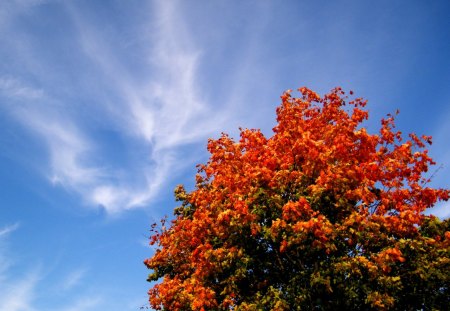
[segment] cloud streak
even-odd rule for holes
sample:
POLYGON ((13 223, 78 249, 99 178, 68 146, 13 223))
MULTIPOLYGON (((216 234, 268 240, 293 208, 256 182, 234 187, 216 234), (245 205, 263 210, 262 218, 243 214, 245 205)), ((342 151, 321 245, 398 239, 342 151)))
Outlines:
POLYGON ((38 99, 43 97, 43 90, 30 87, 24 84, 20 81, 16 79, 9 77, 0 77, 0 92, 4 94, 5 96, 13 98, 18 98, 22 99, 31 100, 38 99))
MULTIPOLYGON (((154 7, 157 18, 156 24, 146 25, 150 29, 158 29, 143 49, 148 53, 148 74, 142 77, 142 83, 135 83, 136 80, 104 41, 102 34, 85 19, 78 10, 71 9, 72 15, 78 30, 80 43, 85 53, 98 68, 101 73, 108 76, 119 99, 115 106, 105 107, 109 114, 110 122, 117 128, 125 130, 143 145, 149 154, 136 164, 141 166, 141 185, 131 185, 121 179, 116 183, 103 183, 98 180, 92 184, 92 192, 84 195, 93 202, 106 208, 109 212, 113 212, 144 205, 154 196, 170 175, 168 170, 178 166, 180 157, 175 156, 175 150, 179 147, 205 137, 211 130, 213 122, 205 123, 207 111, 207 107, 198 96, 195 78, 199 52, 185 43, 190 41, 187 34, 180 36, 177 30, 185 28, 180 23, 181 19, 176 13, 173 3, 157 2, 154 7)), ((66 176, 76 179, 76 174, 66 174, 66 176)))
POLYGON ((20 226, 19 223, 15 223, 11 225, 8 225, 0 229, 0 239, 1 239, 7 236, 11 233, 17 230, 19 227, 20 226))
POLYGON ((7 249, 5 245, 5 242, 10 234, 15 231, 19 228, 19 223, 16 223, 11 225, 7 225, 0 229, 0 289, 2 288, 1 284, 5 282, 4 281, 6 278, 6 273, 10 267, 11 265, 11 260, 7 254, 7 249))
MULTIPOLYGON (((45 72, 36 69, 33 76, 44 86, 38 88, 13 76, 0 78, 0 93, 9 102, 19 102, 7 108, 18 120, 47 146, 49 152, 48 169, 43 170, 51 183, 78 193, 88 206, 100 206, 112 214, 128 209, 146 205, 158 192, 174 173, 181 170, 192 161, 188 156, 180 154, 179 149, 186 145, 203 141, 225 121, 226 114, 211 116, 210 108, 202 97, 197 76, 202 53, 194 44, 174 2, 156 1, 148 8, 155 16, 149 21, 142 22, 141 28, 152 33, 135 47, 141 63, 147 69, 138 75, 131 68, 125 57, 114 46, 115 42, 111 35, 102 30, 93 17, 85 13, 82 8, 64 4, 70 22, 74 27, 74 38, 79 44, 78 58, 83 58, 91 63, 89 74, 77 73, 74 77, 79 80, 86 78, 96 82, 101 89, 93 89, 91 95, 108 94, 90 99, 92 106, 87 108, 87 117, 77 115, 71 107, 74 99, 65 97, 50 90, 48 85, 58 89, 59 82, 45 72), (139 156, 133 156, 121 162, 111 162, 110 155, 100 148, 106 142, 96 135, 99 128, 107 129, 124 142, 119 153, 123 154, 136 146, 140 149, 139 156)), ((43 63, 37 58, 29 60, 30 52, 25 50, 22 55, 30 63, 34 63, 33 68, 44 68, 52 65, 43 63)))
POLYGON ((22 279, 16 280, 9 280, 8 285, 3 287, 0 296, 0 311, 31 311, 36 309, 33 306, 33 302, 35 298, 35 292, 37 284, 39 279, 37 273, 30 273, 22 279))
POLYGON ((96 308, 102 301, 102 299, 98 297, 84 297, 72 303, 71 304, 71 305, 67 307, 63 307, 62 309, 58 309, 58 310, 65 311, 80 311, 93 310, 97 310, 96 308))
POLYGON ((37 271, 27 274, 21 278, 11 278, 9 275, 10 269, 13 264, 12 258, 8 251, 8 249, 5 244, 10 234, 17 230, 19 227, 19 223, 14 223, 16 224, 8 225, 0 229, 0 311, 27 311, 36 310, 32 307, 32 303, 35 297, 35 289, 39 278, 37 271))
POLYGON ((73 288, 80 284, 82 280, 86 275, 86 269, 80 268, 82 269, 77 269, 68 274, 61 284, 61 288, 65 291, 71 290, 73 288))
MULTIPOLYGON (((43 273, 39 265, 35 266, 31 272, 26 272, 22 274, 17 274, 12 269, 14 265, 20 267, 20 262, 16 260, 14 254, 9 251, 7 244, 9 236, 19 228, 19 223, 5 226, 0 229, 0 311, 30 311, 49 310, 49 306, 57 305, 56 300, 45 298, 49 294, 40 292, 39 289, 48 282, 49 272, 43 273)), ((80 268, 72 271, 65 277, 62 284, 55 284, 58 286, 57 291, 60 295, 56 295, 65 300, 67 296, 71 299, 69 304, 54 310, 76 311, 95 310, 104 300, 100 295, 87 293, 80 295, 73 300, 71 296, 75 287, 81 284, 82 279, 86 277, 87 269, 80 268)), ((94 292, 90 286, 88 286, 89 292, 94 292)))

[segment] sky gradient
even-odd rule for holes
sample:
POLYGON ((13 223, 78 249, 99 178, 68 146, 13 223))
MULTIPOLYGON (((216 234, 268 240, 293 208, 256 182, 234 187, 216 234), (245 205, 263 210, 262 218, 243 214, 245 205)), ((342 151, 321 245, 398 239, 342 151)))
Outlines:
MULTIPOLYGON (((112 1, 13 0, 0 2, 0 186, 0 311, 40 311, 137 310, 146 304, 149 285, 145 280, 148 272, 142 262, 153 253, 148 244, 149 226, 165 215, 171 215, 175 205, 171 191, 179 182, 192 189, 197 164, 207 161, 207 138, 216 138, 224 131, 236 137, 239 127, 260 128, 269 137, 275 122, 275 109, 284 90, 306 86, 322 94, 339 85, 368 100, 369 120, 366 124, 371 132, 377 131, 380 119, 398 108, 397 126, 402 132, 432 135, 431 155, 438 163, 429 174, 434 174, 432 187, 449 187, 450 165, 450 1, 205 1, 112 1)), ((441 203, 430 212, 442 218, 450 217, 450 205, 441 203)))

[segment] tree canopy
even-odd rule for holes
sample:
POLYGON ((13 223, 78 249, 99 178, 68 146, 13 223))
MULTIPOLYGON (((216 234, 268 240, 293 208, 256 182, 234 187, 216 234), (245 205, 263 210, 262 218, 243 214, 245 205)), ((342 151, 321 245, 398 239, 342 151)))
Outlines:
POLYGON ((431 143, 431 137, 411 134, 406 139, 395 127, 393 114, 383 119, 378 133, 371 135, 362 123, 369 118, 365 100, 348 95, 339 87, 322 97, 308 88, 300 88, 298 98, 288 91, 281 96, 281 104, 277 109, 277 123, 270 138, 266 138, 260 130, 242 129, 238 142, 224 133, 219 139, 208 141, 209 161, 199 167, 194 190, 187 192, 181 184, 175 190, 176 199, 182 204, 174 210, 174 219, 152 227, 151 243, 157 250, 144 264, 153 271, 147 280, 155 281, 148 294, 151 307, 158 310, 416 310, 445 310, 450 304, 450 221, 423 214, 438 201, 449 199, 450 190, 430 188, 429 167, 435 164, 428 154, 426 145, 431 143))

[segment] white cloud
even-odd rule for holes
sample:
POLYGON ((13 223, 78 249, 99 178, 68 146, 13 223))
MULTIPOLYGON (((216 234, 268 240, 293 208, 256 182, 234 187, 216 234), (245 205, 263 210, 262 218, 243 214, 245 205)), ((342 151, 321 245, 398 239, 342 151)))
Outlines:
POLYGON ((23 107, 15 111, 16 114, 24 126, 28 127, 33 133, 43 138, 49 149, 50 153, 50 168, 46 174, 53 184, 60 184, 69 188, 83 191, 103 177, 104 173, 100 167, 94 167, 84 164, 83 160, 91 155, 93 148, 93 144, 71 119, 56 111, 38 106, 32 107, 23 107))
POLYGON ((61 308, 57 310, 64 311, 80 311, 95 310, 93 309, 98 310, 98 306, 102 301, 103 300, 99 297, 84 297, 80 298, 74 302, 70 303, 70 306, 61 308))
POLYGON ((25 99, 30 100, 42 98, 44 94, 43 90, 31 87, 25 84, 19 80, 11 77, 3 76, 5 77, 0 77, 0 93, 7 97, 14 98, 25 99))
POLYGON ((89 106, 84 106, 85 114, 81 116, 74 103, 78 98, 64 98, 64 92, 55 92, 54 89, 64 89, 68 87, 51 75, 47 67, 55 65, 32 54, 33 44, 27 42, 17 57, 27 62, 27 67, 33 68, 31 81, 44 81, 42 89, 33 87, 17 77, 4 77, 0 79, 0 92, 21 101, 19 105, 9 105, 8 109, 21 123, 47 145, 49 158, 46 165, 35 159, 42 166, 41 170, 54 185, 61 186, 79 194, 87 205, 101 206, 109 213, 118 213, 124 210, 146 205, 175 174, 193 163, 193 156, 184 154, 179 151, 186 144, 202 142, 222 128, 231 111, 215 113, 204 97, 198 77, 198 72, 202 59, 202 52, 196 45, 184 22, 176 2, 164 1, 154 1, 147 10, 153 15, 145 21, 136 21, 143 32, 135 35, 145 39, 138 45, 139 64, 147 69, 139 73, 131 69, 127 55, 122 55, 115 45, 116 41, 92 15, 83 11, 82 6, 75 6, 70 3, 61 3, 68 14, 67 24, 73 23, 74 37, 79 47, 77 57, 91 63, 89 74, 71 72, 75 80, 88 79, 93 85, 89 106), (105 142, 95 134, 96 126, 113 131, 125 141, 120 148, 133 150, 136 146, 142 151, 139 156, 133 155, 133 160, 116 163, 110 159, 111 155, 100 148, 105 142))
POLYGON ((75 52, 79 58, 92 63, 89 74, 72 72, 74 79, 91 79, 96 86, 92 91, 91 106, 85 107, 86 115, 81 115, 74 101, 79 98, 65 98, 65 93, 53 91, 67 88, 48 67, 55 64, 37 57, 38 53, 33 53, 33 40, 28 40, 11 50, 19 63, 23 60, 31 70, 28 78, 13 76, 0 77, 0 94, 10 100, 15 99, 14 104, 5 105, 7 110, 26 128, 48 148, 48 161, 33 159, 40 166, 39 170, 55 185, 79 194, 88 206, 102 206, 108 213, 118 213, 124 210, 146 205, 169 179, 185 167, 193 164, 191 156, 179 152, 180 147, 190 143, 205 142, 207 137, 220 128, 226 119, 226 113, 212 113, 202 94, 197 76, 202 53, 195 45, 175 2, 157 1, 146 7, 152 18, 136 22, 141 28, 139 49, 140 63, 147 68, 140 74, 131 69, 126 55, 119 54, 114 39, 91 14, 85 14, 82 7, 67 3, 61 3, 68 15, 67 23, 73 23, 74 38, 81 49, 75 52), (106 143, 95 132, 96 126, 112 131, 123 140, 122 149, 140 148, 139 156, 133 155, 133 160, 115 163, 101 146, 106 143), (35 87, 27 81, 37 81, 42 88, 35 87))
POLYGON ((35 124, 34 129, 40 131, 47 141, 51 152, 51 162, 53 174, 50 179, 55 183, 60 183, 64 185, 69 185, 75 187, 81 187, 97 180, 101 175, 101 169, 97 168, 92 168, 82 164, 81 159, 84 155, 88 155, 92 147, 86 138, 81 135, 77 130, 75 126, 71 128, 69 121, 65 125, 61 124, 63 122, 35 124))
MULTIPOLYGON (((71 7, 72 15, 79 31, 80 44, 85 52, 114 86, 120 97, 120 102, 114 107, 108 107, 116 112, 109 112, 116 117, 121 114, 122 118, 117 120, 124 123, 121 127, 142 138, 155 150, 168 149, 195 141, 213 131, 219 126, 218 120, 208 114, 209 108, 201 96, 201 91, 196 78, 201 51, 193 45, 190 35, 187 31, 182 18, 177 11, 176 2, 156 1, 151 11, 155 12, 152 20, 142 27, 142 31, 152 33, 147 39, 143 54, 147 53, 148 64, 142 59, 143 65, 147 65, 147 73, 142 77, 132 75, 128 70, 118 54, 114 54, 114 49, 107 44, 103 34, 86 20, 82 13, 71 7)), ((224 120, 222 115, 219 120, 224 120)))
POLYGON ((7 236, 11 233, 18 229, 20 225, 19 224, 18 222, 11 225, 8 225, 2 228, 0 228, 0 239, 7 236))
POLYGON ((33 272, 29 273, 22 277, 11 277, 10 270, 14 263, 13 259, 9 251, 6 243, 9 235, 19 228, 19 223, 14 223, 16 224, 6 226, 0 229, 0 311, 29 311, 34 310, 32 303, 35 297, 36 286, 39 279, 38 268, 33 272))
MULTIPOLYGON (((43 297, 46 297, 47 293, 44 296, 38 291, 48 280, 49 271, 43 274, 39 264, 34 263, 33 271, 20 274, 14 273, 12 267, 20 268, 20 262, 16 261, 15 254, 10 251, 8 247, 8 236, 19 228, 19 223, 14 224, 5 226, 0 229, 0 311, 41 311, 48 310, 48 306, 55 305, 55 302, 47 299, 43 303, 45 309, 39 307, 43 297)), ((105 300, 98 294, 91 295, 87 293, 83 294, 79 294, 76 298, 72 299, 73 289, 80 285, 87 274, 87 269, 82 267, 74 270, 67 274, 58 287, 58 293, 62 294, 62 298, 66 298, 70 299, 70 303, 54 310, 73 311, 95 310, 97 306, 105 300)))
POLYGON ((88 142, 88 134, 81 131, 82 124, 74 120, 61 120, 59 115, 50 127, 45 120, 36 126, 47 140, 51 151, 52 181, 76 190, 81 194, 88 203, 102 206, 109 212, 114 213, 126 209, 144 205, 153 197, 168 179, 170 169, 179 168, 181 160, 186 160, 186 156, 176 154, 175 150, 181 146, 204 139, 219 126, 224 117, 223 113, 218 119, 207 117, 208 107, 200 97, 196 77, 200 52, 190 43, 189 34, 179 30, 185 28, 172 2, 157 2, 155 6, 157 19, 155 23, 147 25, 148 29, 157 29, 156 34, 148 39, 148 56, 150 60, 148 73, 139 84, 135 83, 136 77, 132 76, 111 46, 107 44, 103 33, 97 28, 79 10, 69 6, 69 11, 78 30, 80 45, 85 53, 98 68, 97 74, 105 76, 117 94, 116 105, 110 105, 97 102, 105 113, 105 118, 111 127, 120 130, 125 130, 136 139, 150 152, 135 165, 142 176, 135 179, 145 180, 139 185, 129 184, 130 176, 111 179, 119 175, 117 167, 88 166, 80 161, 81 157, 87 159, 96 155, 93 146, 94 142, 88 142))
POLYGON ((61 287, 64 291, 70 290, 75 287, 79 285, 84 277, 85 277, 87 270, 83 268, 80 268, 70 272, 64 279, 62 282, 61 287))
POLYGON ((35 293, 37 285, 39 278, 37 273, 31 273, 21 279, 7 280, 8 285, 0 287, 2 289, 0 295, 0 311, 27 311, 36 310, 33 306, 33 302, 35 298, 35 293))
POLYGON ((8 256, 7 252, 8 252, 5 241, 6 243, 8 236, 19 228, 19 223, 15 223, 11 225, 7 225, 2 228, 0 228, 0 290, 2 282, 6 279, 6 273, 12 264, 10 256, 8 256))

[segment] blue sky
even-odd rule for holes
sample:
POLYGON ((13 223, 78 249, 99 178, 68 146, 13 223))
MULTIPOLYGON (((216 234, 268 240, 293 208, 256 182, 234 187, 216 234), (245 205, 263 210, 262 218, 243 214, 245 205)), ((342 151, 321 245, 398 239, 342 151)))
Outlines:
MULTIPOLYGON (((434 140, 430 153, 442 168, 434 175, 433 186, 447 188, 450 171, 450 5, 448 1, 274 1, 107 1, 9 0, 0 2, 0 204, 0 311, 39 310, 85 311, 92 310, 137 310, 146 304, 149 285, 145 280, 148 272, 141 262, 153 252, 147 244, 150 224, 170 213, 176 205, 172 197, 173 186, 182 182, 192 189, 195 165, 207 161, 206 142, 209 137, 218 137, 222 130, 236 136, 238 127, 260 128, 269 136, 275 123, 275 109, 284 90, 307 86, 323 94, 338 85, 368 99, 371 118, 367 125, 374 132, 381 117, 400 109, 397 124, 401 131, 432 135, 434 140)), ((450 204, 440 204, 431 212, 443 218, 450 216, 450 204)))

